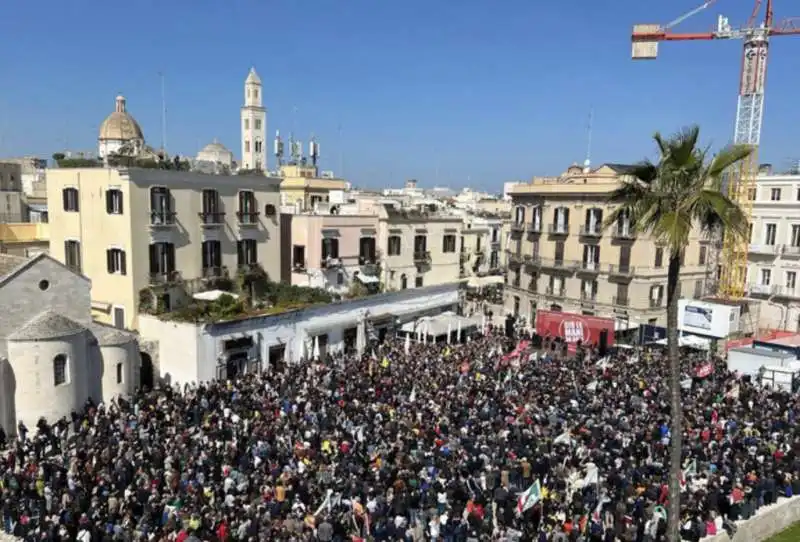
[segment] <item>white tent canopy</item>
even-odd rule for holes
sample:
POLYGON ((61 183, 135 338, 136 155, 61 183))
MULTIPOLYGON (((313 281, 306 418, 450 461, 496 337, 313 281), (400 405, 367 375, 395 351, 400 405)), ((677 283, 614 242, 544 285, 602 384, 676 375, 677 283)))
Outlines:
POLYGON ((414 322, 408 322, 401 327, 402 331, 408 333, 417 333, 421 331, 425 335, 434 337, 447 335, 449 329, 451 333, 455 333, 460 328, 464 333, 468 328, 481 326, 479 318, 470 318, 458 315, 452 312, 446 312, 439 315, 431 317, 423 317, 414 322))
MULTIPOLYGON (((711 344, 710 340, 695 336, 689 335, 679 336, 678 343, 680 347, 692 348, 706 351, 710 349, 711 344)), ((663 345, 667 345, 667 339, 665 338, 655 342, 655 344, 663 345)))
POLYGON ((493 285, 498 285, 503 284, 504 280, 503 276, 487 276, 485 277, 471 277, 468 279, 467 286, 470 288, 480 288, 493 285))

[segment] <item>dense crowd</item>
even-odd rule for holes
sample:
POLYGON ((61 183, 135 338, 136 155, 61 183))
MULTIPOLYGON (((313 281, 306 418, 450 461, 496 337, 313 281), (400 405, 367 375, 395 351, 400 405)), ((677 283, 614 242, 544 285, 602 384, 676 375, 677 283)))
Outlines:
MULTIPOLYGON (((337 541, 363 539, 382 541, 655 541, 664 540, 667 493, 669 415, 666 364, 658 352, 620 350, 602 359, 592 350, 569 355, 556 343, 515 351, 517 340, 490 334, 460 345, 414 344, 407 355, 402 342, 385 344, 367 355, 333 356, 227 381, 165 387, 105 404, 89 404, 69 419, 42 421, 35 427, 22 429, 0 462, 3 529, 27 540, 130 541, 337 541)), ((757 508, 798 491, 800 437, 794 421, 800 407, 796 396, 761 388, 728 372, 719 360, 709 376, 693 378, 705 358, 684 352, 685 466, 682 522, 684 539, 698 540, 753 514, 757 508)))

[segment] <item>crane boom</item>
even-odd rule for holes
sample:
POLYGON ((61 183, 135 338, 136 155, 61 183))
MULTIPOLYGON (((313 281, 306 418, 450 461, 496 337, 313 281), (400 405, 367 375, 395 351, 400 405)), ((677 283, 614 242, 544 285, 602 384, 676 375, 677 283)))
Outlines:
MULTIPOLYGON (((757 0, 747 25, 738 29, 732 28, 725 17, 719 15, 716 29, 709 32, 687 33, 675 33, 669 29, 708 7, 714 0, 703 4, 665 26, 650 24, 634 25, 632 37, 632 59, 656 59, 658 52, 658 44, 662 42, 742 39, 744 43, 733 142, 752 147, 752 153, 740 164, 736 171, 729 174, 727 184, 729 197, 738 203, 750 221, 752 213, 753 190, 757 173, 758 153, 763 118, 765 81, 770 37, 800 34, 800 26, 791 18, 777 24, 773 22, 772 0, 766 0, 764 19, 761 24, 755 23, 764 0, 757 0)), ((737 299, 745 296, 749 239, 724 233, 721 242, 723 255, 721 261, 718 293, 728 298, 737 299)))

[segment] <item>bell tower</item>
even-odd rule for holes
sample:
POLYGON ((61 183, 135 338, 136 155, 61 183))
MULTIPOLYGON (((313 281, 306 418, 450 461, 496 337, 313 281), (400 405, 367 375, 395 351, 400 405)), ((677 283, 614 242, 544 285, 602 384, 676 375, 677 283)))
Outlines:
POLYGON ((258 169, 267 172, 267 155, 265 141, 265 136, 267 129, 267 116, 266 109, 262 104, 262 83, 254 68, 251 68, 244 85, 244 104, 241 108, 241 151, 242 161, 240 165, 240 169, 258 169))

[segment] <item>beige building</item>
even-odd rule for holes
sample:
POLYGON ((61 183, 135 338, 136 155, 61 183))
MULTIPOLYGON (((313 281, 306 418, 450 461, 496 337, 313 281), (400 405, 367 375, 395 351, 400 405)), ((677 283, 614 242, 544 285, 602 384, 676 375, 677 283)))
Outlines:
MULTIPOLYGON (((513 206, 507 255, 508 269, 505 302, 507 312, 519 315, 532 323, 537 309, 560 310, 566 312, 615 318, 619 331, 643 324, 665 325, 666 292, 668 253, 664 247, 659 246, 646 234, 634 231, 625 219, 606 229, 601 226, 614 208, 606 201, 625 173, 625 165, 606 164, 589 172, 574 165, 559 177, 535 178, 528 184, 518 184, 510 190, 513 206)), ((709 247, 701 240, 699 232, 692 235, 685 257, 680 286, 684 297, 701 297, 709 247)))
POLYGON ((387 204, 379 207, 379 234, 381 250, 381 279, 386 288, 396 290, 455 282, 461 278, 460 271, 459 238, 462 232, 463 219, 460 215, 448 214, 423 205, 411 209, 387 204))
POLYGON ((84 168, 48 170, 48 194, 51 230, 50 255, 91 278, 93 317, 116 326, 136 329, 140 302, 152 300, 166 308, 177 308, 187 301, 187 294, 202 289, 209 280, 231 278, 259 263, 275 281, 280 277, 281 249, 279 239, 279 179, 252 175, 209 175, 180 171, 145 169, 84 168))
POLYGON ((337 192, 341 193, 348 189, 349 183, 342 179, 328 178, 319 177, 317 167, 309 164, 287 164, 281 166, 279 171, 282 179, 281 184, 281 202, 284 208, 290 208, 295 212, 314 211, 317 204, 331 202, 331 194, 337 192))
POLYGON ((292 284, 300 286, 318 287, 341 294, 347 293, 356 282, 375 291, 379 286, 378 266, 379 262, 378 216, 374 214, 341 214, 321 213, 287 214, 282 216, 282 221, 287 223, 291 233, 283 249, 283 254, 291 254, 291 259, 286 258, 284 262, 284 279, 292 284))
POLYGON ((482 213, 468 214, 464 216, 462 232, 459 249, 460 253, 460 274, 462 278, 473 276, 480 276, 501 272, 503 248, 503 228, 504 220, 500 217, 482 211, 482 213))

